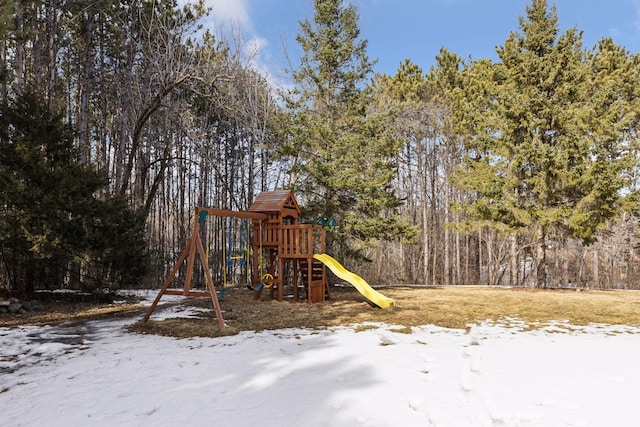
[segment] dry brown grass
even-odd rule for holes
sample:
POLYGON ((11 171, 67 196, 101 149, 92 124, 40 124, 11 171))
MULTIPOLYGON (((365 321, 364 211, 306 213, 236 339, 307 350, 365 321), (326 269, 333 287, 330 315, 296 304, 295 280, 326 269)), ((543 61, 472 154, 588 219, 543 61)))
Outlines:
MULTIPOLYGON (((380 322, 398 326, 398 331, 410 333, 410 326, 431 324, 442 327, 464 329, 473 324, 488 320, 497 322, 507 319, 516 319, 535 327, 541 327, 555 321, 564 321, 577 326, 598 323, 618 325, 640 326, 640 292, 624 291, 596 291, 590 292, 458 287, 416 288, 399 287, 381 290, 385 295, 395 299, 397 305, 394 309, 383 310, 371 307, 353 288, 338 288, 332 291, 333 302, 311 304, 265 300, 253 301, 250 292, 240 289, 232 289, 220 300, 228 328, 220 332, 212 312, 196 318, 154 321, 153 317, 146 323, 137 322, 131 329, 143 333, 152 333, 179 337, 202 336, 212 337, 231 334, 246 330, 258 331, 285 328, 310 328, 358 325, 368 322, 380 322)), ((211 302, 206 299, 191 299, 186 304, 210 308, 211 302)))
POLYGON ((114 304, 100 303, 48 303, 44 302, 44 311, 40 312, 33 312, 22 314, 0 314, 0 327, 34 326, 57 325, 67 322, 82 322, 91 320, 121 318, 141 315, 143 308, 137 303, 114 304))
MULTIPOLYGON (((598 323, 640 327, 640 291, 603 291, 581 292, 571 291, 461 287, 416 288, 400 287, 381 289, 383 294, 396 300, 397 307, 385 310, 371 307, 355 289, 338 287, 332 290, 333 302, 315 304, 270 301, 266 295, 259 301, 253 301, 251 292, 243 288, 230 288, 220 301, 227 327, 222 331, 218 328, 209 298, 186 298, 176 303, 161 303, 157 310, 169 305, 192 306, 209 309, 196 318, 172 318, 160 321, 152 319, 145 323, 137 322, 130 328, 136 332, 158 334, 180 337, 204 336, 213 337, 232 334, 242 331, 255 331, 288 328, 314 328, 357 325, 358 329, 367 328, 366 322, 378 322, 395 325, 399 332, 410 333, 413 326, 430 324, 450 328, 465 329, 471 324, 487 321, 499 322, 508 319, 517 319, 533 327, 541 327, 555 321, 564 321, 577 326, 598 323)), ((0 326, 59 324, 68 321, 80 321, 126 317, 142 318, 146 308, 132 303, 115 305, 82 303, 45 305, 45 312, 19 315, 0 315, 0 326)))

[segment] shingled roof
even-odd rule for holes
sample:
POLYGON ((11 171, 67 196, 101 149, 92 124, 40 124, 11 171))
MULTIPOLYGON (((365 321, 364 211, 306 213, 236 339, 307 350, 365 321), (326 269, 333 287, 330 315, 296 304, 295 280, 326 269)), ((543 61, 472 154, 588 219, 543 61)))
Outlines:
POLYGON ((260 193, 255 199, 249 210, 250 212, 273 213, 294 210, 298 214, 300 213, 300 209, 292 192, 288 190, 279 190, 277 191, 268 191, 260 193))

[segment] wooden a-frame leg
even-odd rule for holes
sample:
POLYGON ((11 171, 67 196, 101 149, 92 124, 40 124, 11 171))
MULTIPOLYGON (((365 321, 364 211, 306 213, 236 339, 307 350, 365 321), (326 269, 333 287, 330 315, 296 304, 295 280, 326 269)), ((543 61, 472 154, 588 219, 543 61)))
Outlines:
POLYGON ((221 309, 215 288, 213 285, 213 282, 210 270, 206 264, 206 255, 203 246, 202 242, 199 237, 196 240, 196 244, 199 256, 205 272, 208 282, 212 284, 209 287, 209 291, 216 314, 216 315, 220 329, 224 329, 225 325, 221 309))
POLYGON ((186 296, 191 290, 191 283, 193 276, 193 272, 195 263, 195 259, 197 246, 196 242, 200 241, 199 234, 199 227, 197 223, 194 229, 193 234, 190 240, 189 249, 189 256, 187 262, 187 267, 183 291, 186 296))
POLYGON ((175 277, 180 267, 189 254, 192 242, 190 241, 183 251, 180 257, 176 263, 173 269, 165 281, 160 291, 145 315, 143 319, 143 323, 147 321, 155 309, 160 300, 164 293, 167 289, 169 285, 175 277))

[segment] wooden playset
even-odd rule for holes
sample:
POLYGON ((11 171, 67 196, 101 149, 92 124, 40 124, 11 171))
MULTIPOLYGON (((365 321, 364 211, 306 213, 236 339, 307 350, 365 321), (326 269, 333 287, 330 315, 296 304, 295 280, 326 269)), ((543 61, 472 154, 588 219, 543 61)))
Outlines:
POLYGON ((271 191, 260 193, 247 211, 238 211, 199 207, 194 211, 192 235, 178 260, 165 281, 158 295, 148 310, 143 320, 148 320, 163 295, 206 296, 212 300, 220 328, 225 327, 217 292, 212 284, 206 291, 191 288, 196 257, 200 259, 208 285, 214 283, 208 263, 208 258, 201 236, 201 228, 208 216, 251 219, 253 231, 252 248, 252 271, 250 288, 254 290, 254 299, 259 299, 263 289, 268 288, 271 295, 280 301, 284 299, 284 285, 291 285, 293 289, 293 300, 300 300, 299 286, 306 291, 306 300, 311 303, 324 301, 329 294, 325 265, 313 255, 323 254, 325 245, 325 230, 321 225, 303 224, 298 223, 300 209, 291 191, 271 191), (186 273, 182 289, 169 289, 169 286, 186 260, 186 273))

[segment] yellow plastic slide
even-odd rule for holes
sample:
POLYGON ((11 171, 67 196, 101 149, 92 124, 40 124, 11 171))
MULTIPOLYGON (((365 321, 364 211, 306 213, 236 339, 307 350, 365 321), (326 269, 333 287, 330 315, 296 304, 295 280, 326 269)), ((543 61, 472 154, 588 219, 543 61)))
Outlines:
POLYGON ((345 269, 337 260, 326 254, 315 254, 314 258, 320 261, 330 268, 333 273, 340 278, 350 283, 367 299, 381 308, 387 308, 391 306, 395 306, 395 302, 393 299, 386 297, 372 288, 366 281, 356 274, 345 269))

